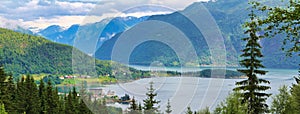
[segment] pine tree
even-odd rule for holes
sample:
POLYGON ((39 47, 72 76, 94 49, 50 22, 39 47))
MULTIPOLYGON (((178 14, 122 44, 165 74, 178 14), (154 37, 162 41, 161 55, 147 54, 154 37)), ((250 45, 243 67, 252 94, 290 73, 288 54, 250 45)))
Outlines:
POLYGON ((141 103, 139 103, 138 108, 137 110, 142 111, 143 108, 142 107, 141 103))
POLYGON ((85 102, 81 99, 78 107, 78 112, 82 114, 90 114, 91 112, 87 106, 86 106, 85 102))
POLYGON ((23 94, 29 91, 26 90, 26 88, 24 82, 25 82, 25 78, 26 77, 22 76, 20 81, 17 83, 16 98, 16 105, 17 109, 16 107, 18 113, 23 113, 25 112, 26 102, 26 94, 23 94))
POLYGON ((40 107, 38 96, 38 89, 35 83, 33 78, 29 75, 28 74, 24 83, 25 88, 26 92, 22 94, 25 94, 25 98, 26 102, 25 107, 25 112, 28 114, 35 114, 39 113, 39 105, 40 107))
POLYGON ((41 79, 40 82, 39 88, 39 92, 40 106, 40 112, 41 114, 45 114, 48 108, 49 108, 47 104, 47 98, 46 100, 47 95, 46 97, 45 85, 43 79, 41 79))
POLYGON ((72 106, 73 104, 74 112, 72 113, 78 113, 78 109, 79 99, 78 95, 76 91, 76 87, 74 86, 73 85, 72 98, 72 106))
POLYGON ((47 102, 46 103, 48 107, 46 111, 46 113, 57 113, 59 109, 59 99, 57 90, 53 90, 52 84, 50 79, 49 81, 48 79, 46 90, 46 97, 47 95, 46 100, 47 102))
POLYGON ((170 102, 169 98, 168 100, 165 112, 168 114, 171 114, 172 111, 170 103, 170 102))
POLYGON ((147 97, 144 101, 143 99, 144 105, 144 107, 143 107, 145 111, 150 113, 151 112, 158 112, 158 108, 154 106, 160 102, 160 101, 154 99, 155 96, 157 96, 157 94, 153 92, 156 90, 153 88, 153 84, 155 83, 151 82, 150 83, 150 87, 148 88, 148 92, 146 94, 147 97))
POLYGON ((139 106, 136 102, 135 98, 133 97, 131 101, 129 109, 130 109, 129 114, 141 114, 141 110, 139 110, 139 106))
POLYGON ((241 66, 245 67, 245 69, 239 69, 238 71, 245 74, 248 78, 248 79, 238 82, 236 82, 237 87, 233 90, 238 91, 242 91, 243 100, 242 101, 243 104, 246 103, 248 104, 248 112, 246 112, 250 114, 259 113, 264 113, 268 111, 267 109, 268 105, 265 103, 267 98, 271 95, 263 92, 271 88, 270 87, 265 85, 261 85, 262 83, 269 84, 270 82, 264 79, 260 79, 256 76, 259 75, 264 75, 268 72, 260 69, 265 67, 261 64, 261 60, 258 59, 262 57, 264 57, 263 56, 260 50, 262 48, 258 42, 264 36, 258 36, 257 33, 261 31, 261 30, 258 25, 258 19, 256 15, 254 14, 254 10, 257 6, 258 5, 254 2, 249 3, 252 4, 252 9, 250 14, 249 15, 251 21, 244 24, 244 27, 248 30, 246 30, 245 34, 249 34, 249 37, 242 39, 247 42, 245 49, 242 50, 243 54, 240 56, 244 58, 240 62, 241 66))
POLYGON ((7 81, 6 83, 7 78, 7 74, 6 74, 2 65, 0 65, 0 102, 5 104, 6 106, 10 101, 8 100, 9 96, 8 94, 7 96, 7 90, 8 92, 7 85, 7 81))
POLYGON ((133 110, 137 110, 138 107, 134 98, 134 96, 131 101, 131 103, 129 109, 133 110))
POLYGON ((12 113, 16 113, 16 103, 15 105, 16 99, 16 88, 15 83, 14 83, 12 74, 9 74, 9 76, 7 84, 7 88, 8 92, 7 90, 6 95, 8 96, 7 101, 5 107, 7 112, 12 113))

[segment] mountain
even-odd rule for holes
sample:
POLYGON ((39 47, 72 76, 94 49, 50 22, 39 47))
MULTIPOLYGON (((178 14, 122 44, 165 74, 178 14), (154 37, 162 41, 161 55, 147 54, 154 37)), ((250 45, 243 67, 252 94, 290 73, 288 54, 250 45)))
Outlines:
MULTIPOLYGON (((219 1, 202 3, 208 10, 214 18, 222 33, 226 49, 227 65, 230 66, 237 66, 241 52, 239 51, 243 49, 244 43, 241 39, 245 37, 243 27, 242 29, 242 24, 248 20, 248 12, 246 8, 250 7, 247 1, 239 0, 217 0, 219 1)), ((193 23, 182 14, 195 14, 199 12, 199 7, 202 4, 196 2, 182 11, 175 12, 171 14, 163 15, 153 15, 143 22, 138 25, 140 25, 147 22, 156 21, 168 23, 178 29, 192 42, 192 46, 195 48, 199 61, 195 61, 191 63, 186 62, 181 64, 192 64, 194 65, 198 62, 203 65, 211 65, 210 52, 208 46, 202 34, 193 23)), ((167 66, 180 66, 179 59, 174 51, 170 46, 160 42, 154 41, 147 41, 135 47, 130 56, 130 64, 137 65, 150 65, 157 60, 167 66)), ((104 42, 102 46, 97 50, 94 56, 99 59, 106 60, 111 60, 111 54, 116 43, 122 34, 122 39, 128 39, 128 41, 139 38, 144 39, 142 38, 154 37, 158 39, 166 39, 170 40, 182 37, 174 35, 174 31, 170 30, 167 25, 154 25, 158 26, 156 29, 147 29, 147 26, 142 27, 140 26, 135 26, 130 29, 116 35, 110 39, 104 42), (130 32, 132 28, 138 31, 136 32, 130 32), (138 33, 139 29, 142 31, 138 33)), ((263 57, 264 65, 268 68, 298 68, 298 63, 300 63, 300 59, 295 56, 292 58, 287 58, 281 50, 281 42, 282 38, 275 38, 271 39, 266 39, 261 42, 263 49, 264 59, 263 57)), ((151 28, 153 25, 147 25, 151 28)), ((188 52, 185 56, 189 56, 188 52)), ((191 46, 189 45, 181 45, 184 46, 191 46)))
POLYGON ((74 40, 76 36, 78 29, 83 28, 86 30, 90 30, 92 31, 87 31, 88 35, 84 37, 95 38, 99 39, 98 46, 98 47, 105 41, 109 39, 115 35, 116 34, 122 32, 135 25, 147 19, 147 16, 138 18, 136 17, 132 17, 128 16, 130 17, 118 17, 111 19, 105 19, 99 22, 93 23, 80 26, 81 25, 73 25, 69 28, 65 30, 63 30, 61 26, 56 25, 52 25, 38 32, 37 34, 46 38, 54 42, 70 45, 74 45, 74 40), (102 35, 101 33, 100 29, 103 29, 102 35))
POLYGON ((0 63, 4 66, 6 71, 11 73, 15 75, 24 74, 38 74, 42 73, 53 74, 61 74, 61 75, 65 74, 82 73, 95 76, 102 75, 111 74, 111 62, 107 61, 103 61, 95 60, 93 58, 70 46, 62 44, 54 43, 41 37, 26 34, 12 31, 7 29, 0 28, 0 58, 1 56, 0 63), (95 66, 88 66, 91 64, 95 64, 96 71, 95 74, 92 70, 95 66), (73 61, 71 60, 73 56, 73 61), (77 67, 80 66, 80 68, 77 67))

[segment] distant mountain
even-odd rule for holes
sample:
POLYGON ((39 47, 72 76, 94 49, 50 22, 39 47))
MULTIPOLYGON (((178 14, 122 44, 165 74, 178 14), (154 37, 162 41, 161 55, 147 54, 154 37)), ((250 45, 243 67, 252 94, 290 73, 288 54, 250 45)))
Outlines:
POLYGON ((73 25, 69 28, 65 30, 63 30, 61 26, 56 25, 52 25, 38 32, 37 34, 42 36, 50 40, 55 42, 69 45, 73 45, 74 44, 74 40, 77 32, 80 27, 84 28, 86 30, 92 30, 86 33, 90 33, 84 37, 99 38, 98 47, 105 41, 109 39, 114 36, 114 35, 124 31, 137 24, 147 19, 148 18, 147 16, 139 18, 135 17, 118 17, 111 19, 105 19, 99 22, 80 26, 81 25, 73 25), (99 30, 100 28, 104 28, 102 34, 100 34, 99 30), (109 21, 108 23, 106 22, 109 21))
MULTIPOLYGON (((240 39, 245 37, 244 32, 242 25, 248 18, 248 12, 245 8, 250 7, 247 3, 247 1, 239 0, 219 0, 215 2, 211 2, 203 3, 207 8, 218 24, 223 36, 225 42, 227 58, 227 62, 226 62, 228 66, 234 66, 238 65, 238 61, 240 60, 239 55, 241 54, 240 50, 242 50, 244 42, 240 39)), ((174 26, 184 33, 189 39, 192 43, 196 50, 196 52, 199 58, 199 63, 203 65, 211 65, 210 53, 207 45, 205 40, 202 35, 191 21, 180 13, 191 14, 195 14, 199 9, 200 3, 194 3, 182 11, 175 12, 175 13, 164 15, 154 15, 149 17, 145 22, 153 20, 164 22, 168 23, 174 26)), ((165 66, 180 66, 179 61, 177 57, 175 52, 167 45, 159 42, 153 41, 149 41, 141 44, 134 49, 130 56, 130 64, 137 65, 150 65, 153 61, 158 61, 162 62, 165 66)), ((261 42, 263 46, 263 53, 265 57, 263 58, 264 64, 267 68, 298 68, 298 64, 300 63, 300 59, 294 56, 293 58, 287 58, 284 53, 280 50, 281 44, 280 40, 277 38, 272 39, 266 39, 261 42)), ((121 35, 123 33, 119 33, 110 39, 104 42, 102 46, 96 51, 95 56, 96 58, 104 60, 111 60, 111 53, 115 43, 121 35)), ((158 38, 165 39, 177 39, 174 37, 181 37, 179 36, 175 36, 169 30, 165 29, 168 27, 162 25, 156 30, 148 30, 153 31, 152 34, 147 34, 151 32, 137 32, 132 35, 135 37, 142 38, 147 36, 154 36, 158 38), (154 34, 170 34, 170 36, 156 35, 154 34)), ((122 38, 126 39, 130 39, 130 37, 123 36, 122 38)), ((187 64, 186 62, 181 64, 187 64)))

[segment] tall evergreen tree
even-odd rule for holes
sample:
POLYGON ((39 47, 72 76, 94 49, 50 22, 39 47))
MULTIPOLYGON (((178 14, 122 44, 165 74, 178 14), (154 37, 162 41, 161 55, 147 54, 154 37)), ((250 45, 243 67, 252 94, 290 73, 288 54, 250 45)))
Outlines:
POLYGON ((133 97, 131 101, 129 109, 133 110, 137 110, 138 106, 136 103, 136 101, 134 97, 133 97))
POLYGON ((74 113, 78 113, 78 109, 77 111, 78 108, 79 100, 78 94, 76 90, 76 88, 77 87, 73 86, 72 97, 72 103, 74 110, 73 114, 74 113))
POLYGON ((47 95, 46 100, 47 102, 46 103, 48 107, 47 108, 46 113, 57 113, 59 109, 59 100, 58 93, 57 91, 53 89, 52 85, 51 80, 48 80, 46 88, 46 97, 47 95))
POLYGON ((143 99, 144 105, 143 109, 145 110, 145 111, 150 113, 151 112, 158 112, 158 107, 155 107, 155 105, 156 105, 161 101, 156 100, 155 98, 157 95, 157 93, 155 93, 155 89, 153 88, 153 84, 155 83, 151 82, 149 83, 150 85, 149 89, 148 87, 148 92, 146 94, 147 97, 144 101, 143 99))
POLYGON ((238 71, 245 74, 248 78, 245 80, 238 82, 236 82, 237 87, 233 90, 240 91, 242 91, 243 100, 242 101, 243 104, 246 103, 248 104, 248 114, 264 113, 268 111, 268 105, 265 103, 270 94, 265 93, 266 90, 270 89, 270 87, 265 85, 260 85, 263 83, 267 84, 271 83, 267 80, 258 78, 257 75, 264 75, 268 72, 260 69, 265 67, 261 64, 261 60, 259 58, 263 57, 263 56, 260 50, 262 48, 258 41, 264 36, 258 36, 258 32, 262 30, 258 27, 259 23, 258 18, 254 12, 254 10, 257 6, 256 2, 250 2, 251 5, 252 3, 251 13, 249 14, 250 20, 250 22, 246 22, 243 26, 247 29, 245 33, 249 35, 249 37, 245 38, 242 39, 247 42, 245 49, 242 50, 243 54, 240 56, 244 59, 240 61, 240 65, 246 68, 244 69, 238 69, 238 71))
POLYGON ((17 112, 19 113, 23 113, 25 112, 26 102, 26 94, 24 93, 28 92, 26 89, 24 82, 25 84, 25 78, 26 77, 22 76, 20 81, 17 82, 16 98, 16 102, 17 112))
POLYGON ((140 102, 138 105, 138 109, 136 110, 142 111, 143 107, 142 109, 142 104, 140 102))
POLYGON ((8 92, 7 90, 6 95, 8 96, 7 101, 9 102, 6 102, 5 107, 7 112, 12 113, 16 113, 16 103, 15 105, 16 99, 16 88, 13 78, 12 74, 9 74, 8 82, 7 84, 7 88, 8 92))
POLYGON ((3 104, 7 104, 11 101, 8 100, 9 96, 7 94, 8 89, 7 88, 7 81, 6 81, 8 76, 7 75, 4 70, 4 68, 1 64, 0 66, 0 102, 5 103, 3 104))
POLYGON ((168 100, 165 112, 168 114, 171 114, 172 111, 170 103, 170 102, 169 98, 168 100))
POLYGON ((24 83, 25 89, 26 91, 22 94, 25 94, 25 101, 26 99, 25 108, 25 112, 28 114, 35 114, 39 113, 39 105, 40 107, 38 96, 38 89, 34 81, 33 77, 32 77, 29 75, 28 74, 24 83))
POLYGON ((133 97, 131 101, 129 109, 130 109, 129 114, 141 114, 141 110, 137 109, 139 108, 139 106, 136 102, 135 98, 133 97))
POLYGON ((41 114, 45 114, 48 108, 49 108, 47 104, 47 97, 45 88, 45 84, 42 78, 40 81, 39 89, 39 93, 40 105, 40 112, 41 114))

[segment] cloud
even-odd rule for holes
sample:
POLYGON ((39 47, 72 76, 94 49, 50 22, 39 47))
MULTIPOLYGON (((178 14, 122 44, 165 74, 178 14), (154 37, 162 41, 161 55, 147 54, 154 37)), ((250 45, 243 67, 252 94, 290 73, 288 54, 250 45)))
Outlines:
MULTIPOLYGON (((168 9, 181 10, 194 2, 200 1, 198 0, 10 0, 6 1, 0 2, 0 17, 15 21, 20 22, 28 28, 42 29, 50 25, 56 24, 67 27, 73 24, 84 24, 94 22, 98 22, 105 18, 119 16, 134 16, 139 17, 147 15, 162 14, 171 13, 169 12, 173 11, 168 9), (146 3, 151 5, 154 7, 146 7, 146 3), (138 7, 142 5, 144 7, 138 7), (21 19, 23 21, 17 21, 21 19)), ((207 0, 199 0, 202 1, 209 1, 207 0)))
POLYGON ((0 18, 0 23, 1 21, 0 26, 2 28, 6 28, 15 30, 16 29, 21 26, 25 26, 23 25, 21 25, 23 21, 24 20, 19 19, 21 20, 11 20, 1 17, 0 18))

